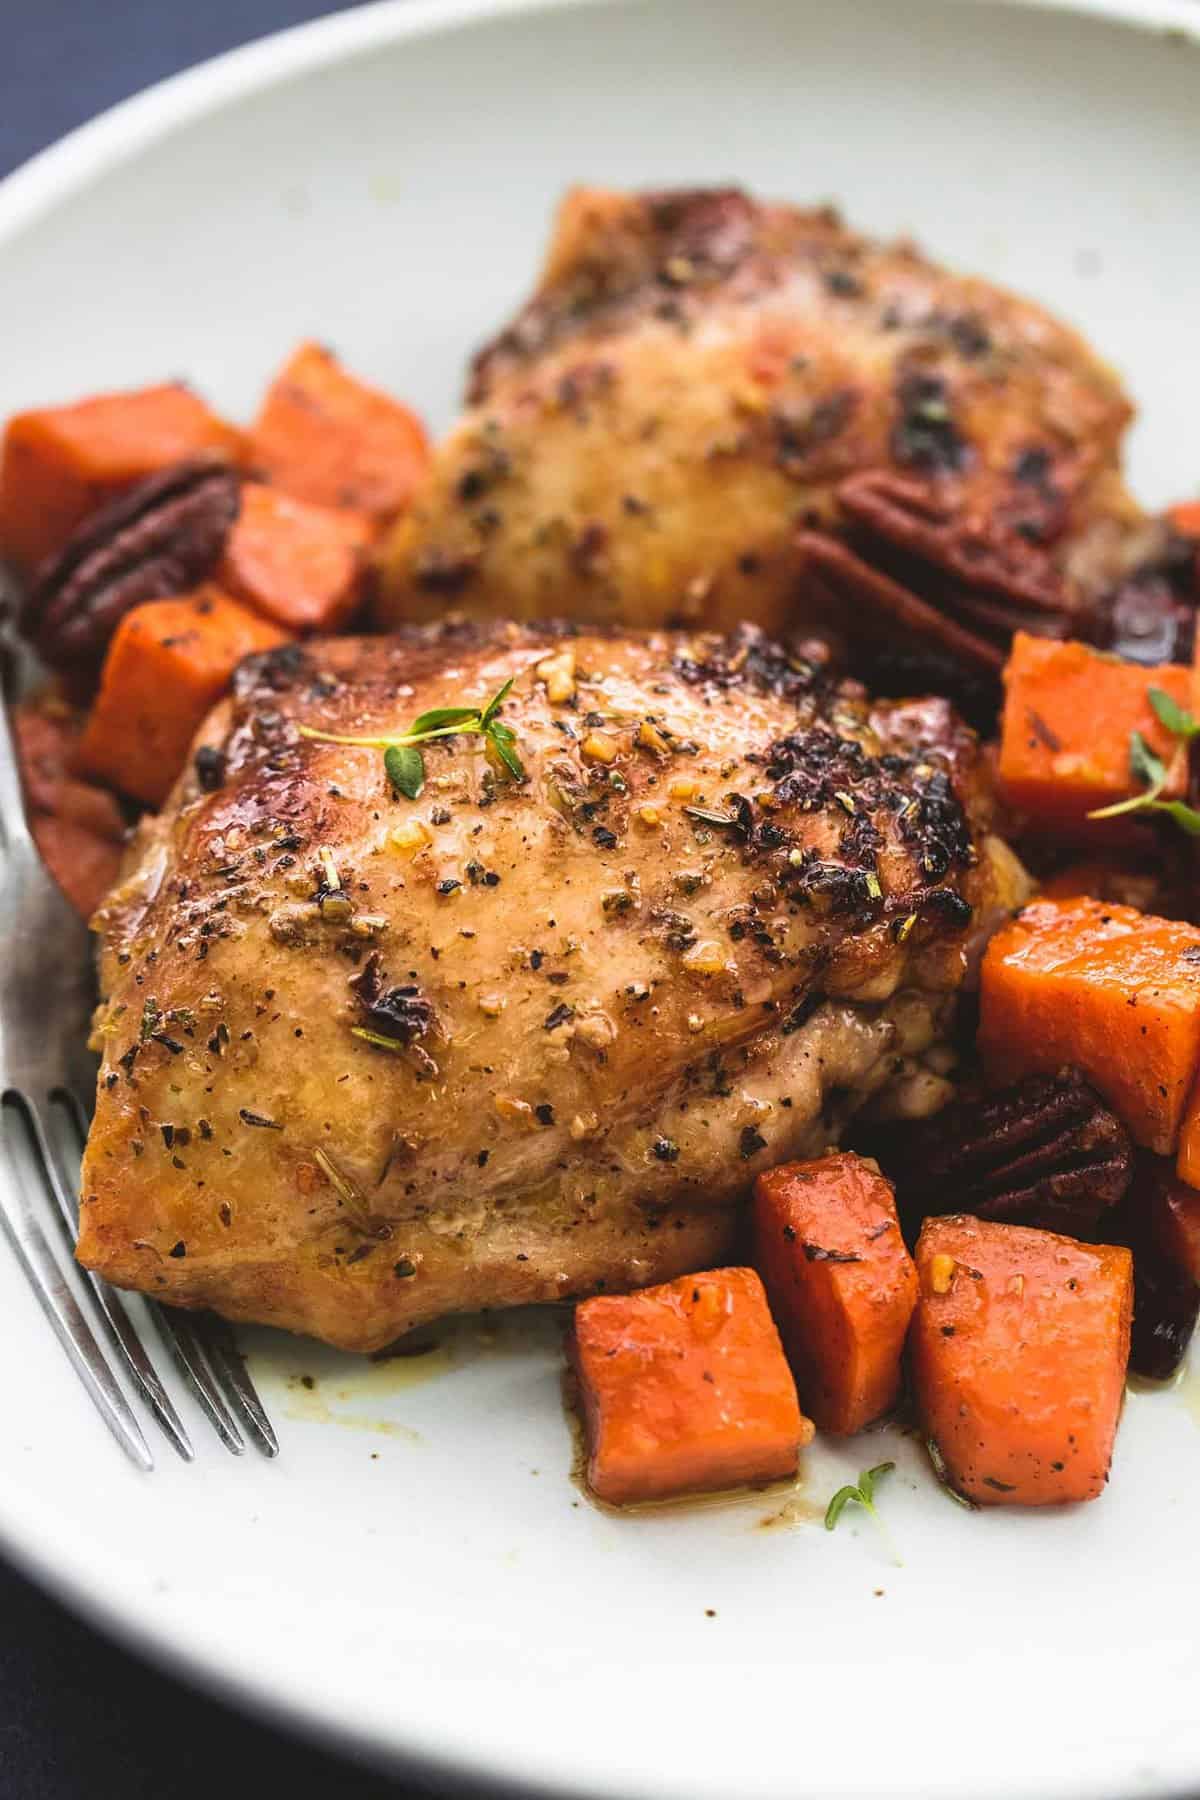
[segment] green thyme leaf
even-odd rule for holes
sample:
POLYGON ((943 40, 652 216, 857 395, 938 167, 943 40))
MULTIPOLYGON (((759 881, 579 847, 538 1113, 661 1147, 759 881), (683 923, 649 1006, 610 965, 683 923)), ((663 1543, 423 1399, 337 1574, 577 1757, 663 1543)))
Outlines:
POLYGON ((1130 736, 1129 760, 1131 772, 1149 787, 1160 788, 1166 781, 1166 768, 1162 760, 1150 747, 1141 733, 1135 730, 1130 736))
POLYGON ((511 690, 514 684, 515 677, 510 677, 487 704, 480 715, 479 729, 486 734, 497 712, 511 690))
POLYGON ((525 771, 520 759, 512 746, 513 740, 508 736, 501 737, 494 727, 488 732, 487 737, 500 761, 513 779, 519 781, 524 779, 525 771))
POLYGON ((861 1500, 859 1488, 854 1485, 846 1485, 835 1492, 828 1505, 824 1520, 825 1528, 830 1531, 834 1530, 844 1508, 849 1502, 861 1500))
MULTIPOLYGON (((1187 835, 1200 838, 1200 812, 1181 801, 1164 801, 1160 797, 1169 776, 1164 762, 1150 749, 1141 733, 1134 731, 1130 739, 1130 767, 1135 776, 1147 784, 1142 792, 1125 800, 1088 813, 1090 819, 1101 820, 1132 814, 1155 814, 1164 816, 1187 835)), ((1151 689, 1150 696, 1159 695, 1185 722, 1178 736, 1190 735, 1196 728, 1190 714, 1186 714, 1161 690, 1151 689)))
POLYGON ((425 767, 423 757, 419 749, 410 745, 391 744, 384 752, 384 764, 386 773, 394 789, 410 800, 418 799, 425 784, 425 767))
POLYGON ((1186 742, 1200 733, 1200 723, 1191 712, 1184 708, 1168 693, 1160 688, 1150 687, 1147 691, 1147 697, 1154 712, 1166 730, 1186 742))
POLYGON ((1149 810, 1163 814, 1188 835, 1194 837, 1200 836, 1200 813, 1181 801, 1167 802, 1160 802, 1151 803, 1149 810))
MULTIPOLYGON (((1187 835, 1200 838, 1200 812, 1181 801, 1164 801, 1160 797, 1168 781, 1168 767, 1150 747, 1141 733, 1135 731, 1130 736, 1129 762, 1134 777, 1144 783, 1144 791, 1125 800, 1089 813, 1088 818, 1102 820, 1129 814, 1147 813, 1163 815, 1187 835)), ((1146 693, 1149 703, 1159 721, 1170 734, 1182 744, 1187 744, 1200 733, 1200 721, 1163 689, 1149 686, 1146 693)))
POLYGON ((1167 783, 1168 771, 1163 761, 1150 747, 1141 733, 1136 731, 1130 734, 1129 757, 1130 769, 1134 777, 1146 784, 1142 792, 1109 806, 1091 811, 1087 816, 1091 819, 1102 820, 1129 814, 1158 811, 1172 813, 1179 803, 1160 803, 1159 797, 1167 783))
POLYGON ((436 730, 443 730, 460 725, 469 725, 474 729, 479 729, 480 715, 478 708, 468 707, 434 709, 420 715, 409 727, 406 736, 420 737, 436 730))
POLYGON ((860 1476, 859 1486, 865 1498, 865 1502, 869 1505, 873 1502, 875 1482, 882 1476, 893 1471, 895 1467, 894 1462, 888 1461, 872 1468, 860 1476))
POLYGON ((827 1508, 824 1521, 826 1530, 833 1531, 846 1505, 853 1503, 861 1506, 879 1523, 874 1504, 875 1485, 882 1476, 895 1469, 894 1462, 888 1461, 861 1473, 857 1483, 844 1486, 833 1495, 827 1508))

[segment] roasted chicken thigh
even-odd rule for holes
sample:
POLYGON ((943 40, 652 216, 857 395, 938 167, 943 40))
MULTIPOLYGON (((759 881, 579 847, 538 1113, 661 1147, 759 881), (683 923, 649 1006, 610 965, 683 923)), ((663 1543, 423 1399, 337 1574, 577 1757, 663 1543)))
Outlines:
POLYGON ((859 558, 905 583, 912 554, 950 578, 949 607, 980 588, 966 624, 988 646, 974 661, 998 671, 1011 614, 1058 618, 1107 588, 1141 555, 1141 519, 1119 476, 1119 448, 1131 410, 1115 376, 1075 333, 1030 302, 930 263, 909 244, 880 245, 848 230, 834 212, 761 204, 734 190, 624 194, 577 188, 564 201, 537 289, 512 323, 475 359, 467 412, 436 452, 431 481, 393 535, 382 557, 382 614, 387 621, 435 617, 447 603, 496 617, 564 616, 632 625, 861 625, 867 602, 910 635, 921 632, 920 611, 869 589, 835 544, 850 532, 859 558))
POLYGON ((751 630, 734 637, 449 625, 393 637, 286 647, 245 664, 164 813, 143 823, 126 877, 102 913, 101 1075, 83 1179, 81 1260, 115 1283, 369 1351, 443 1312, 556 1298, 669 1277, 727 1255, 746 1188, 760 1168, 829 1144, 855 1108, 920 1104, 974 941, 992 913, 1019 898, 1012 861, 988 837, 988 788, 974 740, 943 701, 879 704, 828 674, 818 655, 788 654, 751 630), (379 750, 302 735, 385 737, 430 708, 481 705, 512 677, 503 709, 524 775, 518 780, 473 736, 445 736, 425 749, 426 785, 415 801, 393 790, 379 750))

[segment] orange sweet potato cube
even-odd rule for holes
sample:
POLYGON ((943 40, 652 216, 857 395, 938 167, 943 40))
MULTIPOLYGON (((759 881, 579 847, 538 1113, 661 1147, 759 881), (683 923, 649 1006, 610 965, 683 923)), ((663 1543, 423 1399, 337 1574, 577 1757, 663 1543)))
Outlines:
POLYGON ((619 1506, 687 1493, 764 1482, 795 1473, 799 1447, 812 1439, 813 1427, 801 1414, 793 1381, 758 1276, 747 1268, 729 1268, 687 1277, 625 1296, 599 1296, 576 1307, 571 1353, 578 1380, 587 1438, 589 1484, 600 1498, 619 1506))
POLYGON ((333 633, 346 624, 358 605, 366 563, 366 554, 375 534, 371 519, 361 512, 315 505, 256 481, 243 484, 239 515, 231 531, 217 575, 218 584, 276 623, 298 633, 333 633))
POLYGON ((211 411, 202 399, 181 383, 171 383, 136 391, 98 395, 71 405, 41 408, 14 415, 6 427, 0 461, 0 552, 27 572, 58 550, 87 515, 138 480, 185 459, 206 454, 237 462, 243 447, 242 434, 211 411))
POLYGON ((1164 690, 1183 709, 1191 706, 1191 671, 1184 665, 1169 664, 1150 667, 1120 661, 1077 642, 1058 642, 1017 632, 1005 674, 1006 693, 998 770, 999 787, 1009 805, 1029 815, 1034 824, 1071 830, 1072 835, 1090 838, 1105 829, 1111 842, 1116 822, 1087 822, 1088 813, 1131 797, 1140 787, 1130 770, 1130 740, 1136 730, 1170 769, 1165 797, 1181 797, 1186 779, 1186 752, 1157 719, 1147 694, 1152 686, 1164 690))
POLYGON ((901 1386, 901 1357, 916 1296, 916 1272, 900 1232, 892 1187, 873 1164, 851 1153, 837 1153, 813 1160, 778 1166, 757 1178, 754 1205, 754 1257, 796 1379, 802 1403, 819 1428, 839 1435, 855 1433, 893 1407, 901 1386))
POLYGON ((300 345, 269 388, 251 435, 251 463, 267 480, 299 498, 322 506, 355 508, 381 525, 405 508, 429 463, 429 441, 419 418, 399 401, 350 374, 330 351, 312 341, 300 345))
POLYGON ((979 1048, 988 1071, 1000 1085, 1033 1071, 1052 1073, 1065 1064, 1075 1064, 1110 1104, 1138 1143, 1163 1155, 1174 1152, 1200 1055, 1200 927, 1143 913, 1131 907, 1083 898, 1034 901, 991 939, 981 971, 979 1048))
POLYGON ((979 1504, 1044 1505, 1094 1499, 1105 1486, 1124 1393, 1133 1300, 1132 1256, 1126 1248, 1089 1245, 1045 1231, 953 1215, 927 1220, 916 1248, 919 1295, 909 1340, 917 1411, 955 1489, 979 1504))
POLYGON ((131 609, 120 621, 103 666, 100 690, 76 753, 77 766, 151 806, 161 805, 184 766, 194 734, 245 656, 288 642, 288 634, 212 586, 189 595, 149 602, 131 609))

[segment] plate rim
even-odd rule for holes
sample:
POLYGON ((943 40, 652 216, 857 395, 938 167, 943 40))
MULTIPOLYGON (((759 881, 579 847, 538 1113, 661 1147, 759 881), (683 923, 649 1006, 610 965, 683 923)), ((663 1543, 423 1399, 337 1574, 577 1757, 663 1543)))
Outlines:
MULTIPOLYGON (((342 61, 370 47, 460 29, 485 20, 576 8, 620 5, 622 0, 369 0, 368 4, 333 13, 258 38, 164 78, 109 107, 32 156, 0 181, 0 253, 7 237, 84 185, 139 153, 158 138, 252 92, 268 90, 324 64, 342 61)), ((1106 20, 1133 30, 1178 34, 1200 47, 1200 17, 1194 0, 942 0, 951 6, 1000 5, 1106 20)))
MULTIPOLYGON (((76 127, 0 179, 0 259, 9 238, 38 221, 92 182, 142 154, 158 140, 247 97, 379 47, 469 28, 487 21, 575 9, 615 7, 624 0, 371 0, 264 35, 142 88, 76 127)), ((352 1725, 342 1725, 304 1698, 281 1693, 245 1667, 229 1672, 204 1650, 181 1641, 173 1625, 136 1603, 122 1605, 117 1594, 90 1586, 84 1570, 54 1562, 53 1546, 12 1522, 0 1481, 0 1549, 10 1562, 58 1603, 131 1653, 229 1706, 390 1775, 436 1783, 439 1791, 556 1800, 613 1800, 609 1791, 517 1769, 484 1768, 446 1749, 405 1747, 352 1725)), ((944 5, 1022 8, 1109 22, 1127 29, 1180 36, 1200 49, 1200 7, 1195 0, 939 0, 944 5)), ((1192 1800, 1196 1780, 1172 1776, 1180 1785, 1153 1788, 1153 1800, 1192 1800)), ((623 1800, 640 1800, 631 1788, 623 1800)))

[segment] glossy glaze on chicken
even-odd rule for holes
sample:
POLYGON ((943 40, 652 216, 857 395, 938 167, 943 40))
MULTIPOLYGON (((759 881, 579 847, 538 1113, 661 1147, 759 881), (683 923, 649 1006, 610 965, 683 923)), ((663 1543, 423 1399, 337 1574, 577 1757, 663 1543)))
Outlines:
POLYGON ((396 638, 333 641, 269 654, 245 665, 166 811, 143 825, 126 879, 102 914, 101 1081, 83 1183, 81 1259, 120 1284, 369 1350, 443 1312, 633 1286, 713 1263, 730 1250, 740 1203, 758 1170, 833 1142, 845 1116, 886 1090, 906 1091, 944 1032, 975 932, 1016 895, 1011 866, 988 837, 989 794, 974 740, 941 700, 881 705, 764 639, 451 625, 396 638), (428 707, 483 703, 513 676, 503 716, 516 733, 525 781, 490 764, 478 738, 450 737, 426 749, 427 786, 415 802, 393 793, 378 750, 304 739, 299 724, 343 736, 395 733, 428 707))

